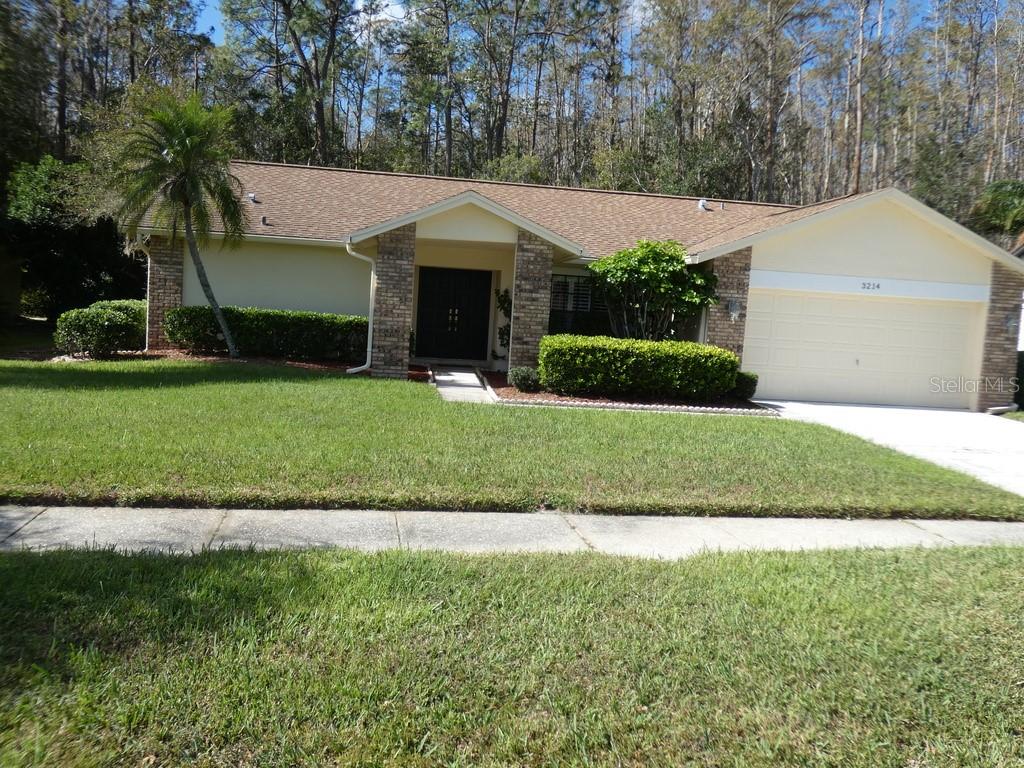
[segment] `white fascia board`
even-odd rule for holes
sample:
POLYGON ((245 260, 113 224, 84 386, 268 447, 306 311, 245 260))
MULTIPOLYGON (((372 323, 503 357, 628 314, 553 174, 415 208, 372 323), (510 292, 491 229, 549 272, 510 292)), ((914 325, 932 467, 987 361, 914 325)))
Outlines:
POLYGON ((985 284, 954 283, 886 278, 867 275, 837 275, 752 269, 750 273, 750 289, 786 290, 821 293, 830 293, 881 298, 900 298, 978 302, 986 302, 989 296, 989 286, 985 284))
POLYGON ((588 258, 585 248, 531 221, 502 205, 473 190, 468 190, 459 194, 404 215, 351 233, 346 240, 354 244, 396 228, 468 204, 472 204, 529 232, 543 239, 578 258, 588 258))
MULTIPOLYGON (((245 234, 239 244, 250 241, 285 244, 291 244, 312 245, 324 247, 344 247, 344 241, 330 239, 310 238, 254 234, 245 234)), ((137 232, 149 235, 155 234, 162 235, 169 235, 168 230, 163 228, 139 227, 137 232)), ((208 238, 219 240, 224 239, 224 232, 211 232, 208 238)), ((183 239, 184 235, 179 232, 178 237, 183 239)))
POLYGON ((943 229, 952 236, 967 245, 976 249, 990 258, 1003 264, 1012 270, 1024 274, 1024 262, 980 235, 929 207, 912 197, 894 188, 885 191, 892 193, 893 200, 929 222, 943 229))

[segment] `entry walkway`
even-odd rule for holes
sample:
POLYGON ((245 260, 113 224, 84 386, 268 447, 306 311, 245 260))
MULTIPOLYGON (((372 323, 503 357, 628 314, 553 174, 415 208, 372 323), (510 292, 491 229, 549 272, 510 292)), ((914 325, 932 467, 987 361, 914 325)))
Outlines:
POLYGON ((433 368, 435 382, 440 396, 446 401, 463 402, 481 402, 488 403, 493 402, 493 398, 482 384, 474 370, 470 368, 446 367, 446 368, 433 368))
POLYGON ((554 513, 503 513, 334 510, 247 510, 39 507, 0 507, 0 550, 100 547, 131 551, 197 552, 207 548, 233 547, 267 549, 338 547, 370 551, 389 549, 438 550, 469 553, 594 551, 614 555, 675 559, 706 551, 833 549, 868 547, 893 548, 900 547, 1003 544, 1024 546, 1024 523, 922 520, 846 520, 774 518, 710 518, 577 515, 554 513))

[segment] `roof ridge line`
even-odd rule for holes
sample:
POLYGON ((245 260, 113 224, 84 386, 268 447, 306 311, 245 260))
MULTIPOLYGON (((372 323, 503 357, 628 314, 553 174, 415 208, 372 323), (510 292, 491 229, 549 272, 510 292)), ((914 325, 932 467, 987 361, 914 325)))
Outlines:
POLYGON ((877 189, 845 194, 798 206, 794 206, 788 210, 768 214, 768 218, 778 215, 802 210, 857 197, 866 196, 884 191, 888 189, 894 189, 895 187, 890 185, 886 187, 881 187, 877 189))
POLYGON ((336 172, 423 179, 427 180, 448 181, 555 190, 657 198, 675 200, 720 202, 740 205, 759 206, 786 209, 777 213, 806 207, 791 204, 741 200, 691 195, 671 195, 662 193, 614 190, 558 185, 535 184, 531 183, 433 175, 401 172, 346 168, 330 166, 309 165, 256 160, 232 159, 232 163, 288 168, 332 171, 336 172))

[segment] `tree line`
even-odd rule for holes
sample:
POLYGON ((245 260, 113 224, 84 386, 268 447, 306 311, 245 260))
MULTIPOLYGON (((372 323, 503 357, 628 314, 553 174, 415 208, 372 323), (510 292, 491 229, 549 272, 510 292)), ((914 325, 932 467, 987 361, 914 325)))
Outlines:
POLYGON ((138 92, 156 86, 197 93, 208 104, 233 105, 237 155, 250 159, 801 204, 895 184, 961 222, 972 223, 972 207, 988 184, 1024 177, 1024 0, 540 0, 220 0, 225 36, 220 45, 199 25, 200 4, 186 0, 9 0, 0 7, 0 180, 5 183, 19 162, 37 163, 45 154, 70 163, 83 155, 90 135, 138 92))

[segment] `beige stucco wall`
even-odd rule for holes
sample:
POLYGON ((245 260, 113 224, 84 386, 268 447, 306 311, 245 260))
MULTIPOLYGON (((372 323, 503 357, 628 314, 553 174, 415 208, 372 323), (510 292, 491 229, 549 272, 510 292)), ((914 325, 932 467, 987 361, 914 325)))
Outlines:
MULTIPOLYGON (((343 246, 271 243, 248 240, 233 250, 221 249, 216 241, 202 250, 203 261, 212 286, 219 302, 226 305, 303 310, 362 315, 368 315, 370 269, 368 264, 347 254, 343 246)), ((183 303, 187 305, 205 304, 205 300, 191 261, 186 254, 183 287, 183 303)), ((376 244, 363 243, 358 250, 373 257, 376 244)))
POLYGON ((989 259, 900 205, 883 199, 815 221, 811 221, 793 231, 774 236, 756 244, 753 249, 752 269, 958 283, 989 285, 991 263, 989 259))
POLYGON ((417 237, 422 239, 515 244, 517 235, 517 226, 473 204, 467 204, 423 219, 417 222, 417 237))

